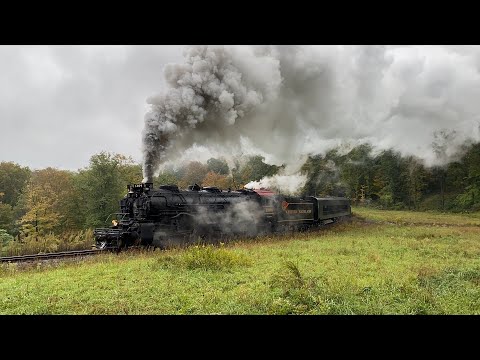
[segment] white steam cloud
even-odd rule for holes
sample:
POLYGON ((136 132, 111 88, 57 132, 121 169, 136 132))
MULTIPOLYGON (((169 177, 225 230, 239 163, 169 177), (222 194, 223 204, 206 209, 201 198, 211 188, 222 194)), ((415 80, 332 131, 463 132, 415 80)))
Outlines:
POLYGON ((480 135, 480 46, 191 46, 184 51, 185 63, 167 65, 164 70, 168 86, 164 93, 149 99, 152 108, 145 116, 143 139, 145 181, 149 180, 163 162, 177 158, 194 145, 223 149, 227 155, 250 144, 265 155, 268 162, 278 164, 297 164, 303 155, 321 153, 336 145, 368 141, 379 149, 390 148, 422 158, 430 165, 448 162, 461 143, 467 139, 479 141, 480 135), (445 133, 443 144, 437 136, 445 133))
POLYGON ((248 189, 261 189, 263 188, 277 191, 284 194, 289 195, 296 195, 299 190, 304 186, 307 180, 307 176, 300 174, 295 174, 291 175, 276 175, 269 177, 265 177, 258 181, 252 181, 245 185, 244 187, 248 189))

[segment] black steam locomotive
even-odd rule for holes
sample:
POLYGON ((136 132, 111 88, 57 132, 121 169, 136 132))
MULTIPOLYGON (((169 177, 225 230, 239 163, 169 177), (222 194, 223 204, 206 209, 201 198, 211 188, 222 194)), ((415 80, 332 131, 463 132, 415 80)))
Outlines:
POLYGON ((132 246, 150 246, 164 248, 198 242, 214 242, 234 236, 251 236, 284 231, 288 229, 304 229, 322 225, 336 220, 341 217, 351 215, 350 201, 345 198, 289 197, 266 190, 252 190, 244 189, 223 191, 215 187, 201 187, 195 184, 184 191, 173 185, 163 185, 154 190, 152 183, 127 185, 128 194, 120 201, 120 213, 112 214, 112 226, 93 230, 97 249, 119 249, 132 246))

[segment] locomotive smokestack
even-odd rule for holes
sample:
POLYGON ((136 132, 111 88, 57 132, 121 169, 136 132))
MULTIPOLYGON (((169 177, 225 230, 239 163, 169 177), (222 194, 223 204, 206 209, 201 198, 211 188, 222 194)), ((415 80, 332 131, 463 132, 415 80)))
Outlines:
POLYGON ((239 128, 235 125, 239 119, 248 116, 256 107, 275 95, 281 82, 278 60, 270 56, 269 52, 260 52, 251 47, 226 48, 222 46, 193 46, 187 48, 184 53, 186 60, 185 64, 168 64, 163 71, 169 88, 166 93, 146 100, 151 106, 151 110, 145 116, 145 126, 143 131, 144 177, 149 179, 167 156, 167 152, 175 149, 177 154, 199 141, 203 142, 208 138, 216 144, 233 138, 226 128, 239 128))
POLYGON ((142 181, 142 183, 152 183, 153 181, 153 174, 152 165, 150 164, 145 164, 143 168, 143 171, 144 177, 142 181))

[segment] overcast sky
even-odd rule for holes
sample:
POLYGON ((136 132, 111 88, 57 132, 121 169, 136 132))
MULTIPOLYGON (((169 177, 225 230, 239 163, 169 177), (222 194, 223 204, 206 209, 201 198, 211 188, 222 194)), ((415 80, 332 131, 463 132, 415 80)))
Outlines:
MULTIPOLYGON (((320 151, 319 135, 327 146, 332 140, 349 138, 364 140, 370 136, 373 143, 420 155, 430 146, 433 132, 440 129, 457 130, 462 142, 467 135, 478 141, 480 137, 480 46, 302 46, 300 50, 286 46, 278 55, 286 66, 281 75, 286 77, 281 84, 289 90, 287 100, 304 104, 291 115, 287 110, 277 114, 275 106, 269 106, 274 120, 282 114, 286 119, 285 134, 291 137, 296 134, 304 138, 305 129, 320 132, 310 143, 315 151, 320 151), (297 126, 301 131, 292 134, 292 125, 302 109, 305 121, 310 119, 311 126, 297 126), (323 111, 341 109, 330 118, 323 111), (333 83, 325 74, 332 74, 333 83), (305 78, 312 81, 298 81, 305 78)), ((49 167, 74 170, 88 166, 90 157, 102 151, 125 154, 142 163, 142 132, 145 114, 150 108, 146 101, 149 97, 165 91, 164 66, 168 63, 184 63, 183 46, 77 46, 0 46, 0 161, 12 161, 34 169, 49 167)), ((260 56, 262 49, 237 52, 236 66, 244 67, 241 79, 251 78, 253 82, 260 82, 270 74, 261 60, 278 72, 278 59, 260 56)), ((269 145, 262 132, 254 145, 269 145)), ((238 122, 239 128, 248 130, 244 119, 238 122)), ((280 148, 275 140, 270 151, 280 148)), ((266 114, 261 113, 262 119, 267 125, 266 114)), ((266 81, 267 87, 276 82, 266 81)), ((291 153, 296 149, 286 148, 291 153)))
POLYGON ((87 166, 91 156, 103 150, 132 156, 135 161, 141 161, 141 133, 147 108, 146 99, 162 90, 164 85, 163 67, 166 63, 183 61, 182 46, 0 46, 0 125, 0 161, 11 161, 36 169, 48 167, 75 170, 87 166))

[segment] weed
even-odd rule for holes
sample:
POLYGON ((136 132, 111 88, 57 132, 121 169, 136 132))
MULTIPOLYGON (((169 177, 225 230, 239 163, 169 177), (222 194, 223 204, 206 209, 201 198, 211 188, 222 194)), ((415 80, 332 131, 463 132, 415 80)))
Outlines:
POLYGON ((226 249, 223 247, 216 247, 212 245, 196 245, 188 248, 183 252, 172 255, 168 254, 160 257, 153 266, 154 267, 167 269, 166 268, 178 267, 191 270, 195 269, 208 270, 221 270, 230 269, 237 266, 247 266, 251 264, 250 259, 246 256, 231 250, 226 249))

